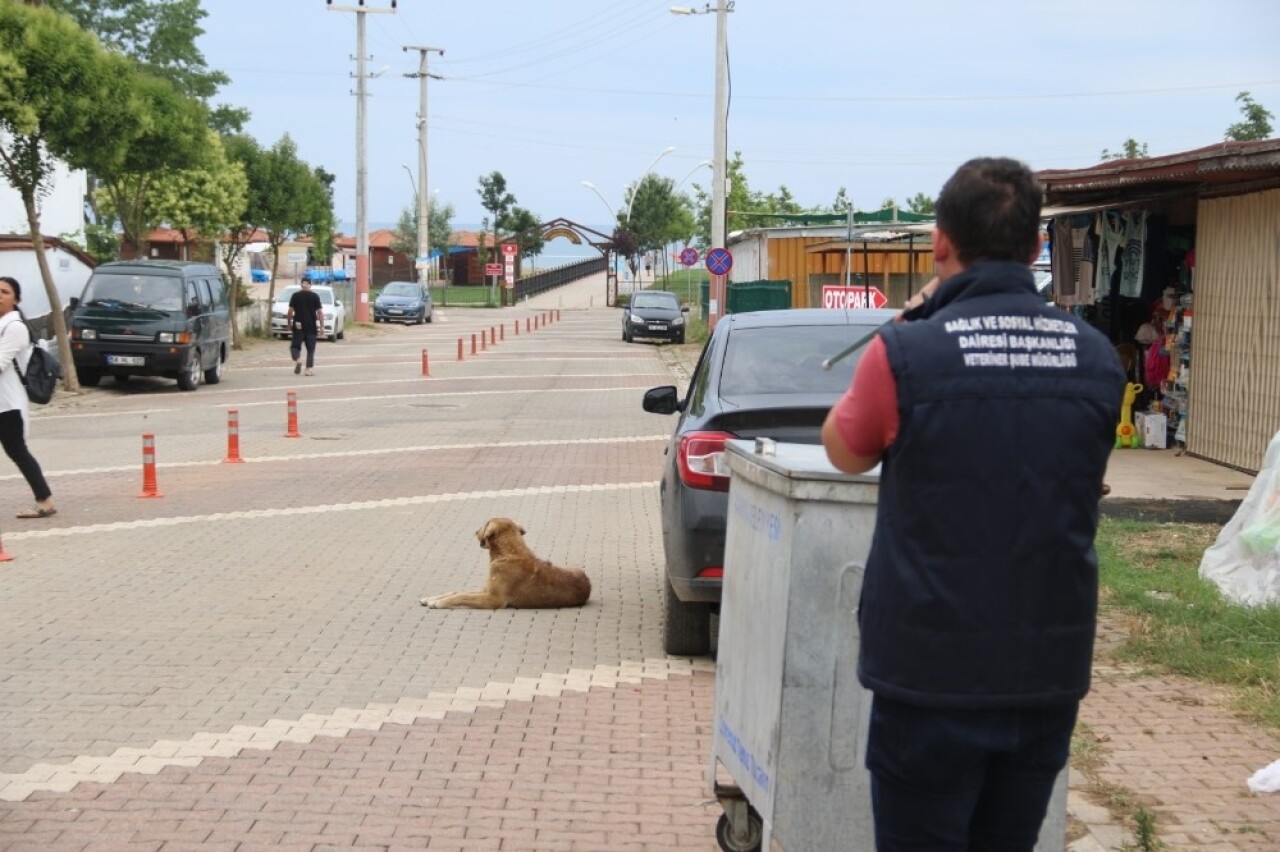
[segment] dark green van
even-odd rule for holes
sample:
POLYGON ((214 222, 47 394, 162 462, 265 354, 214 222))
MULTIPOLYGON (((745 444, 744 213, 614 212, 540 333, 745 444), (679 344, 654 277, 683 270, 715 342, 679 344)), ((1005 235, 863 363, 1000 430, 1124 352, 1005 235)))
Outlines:
POLYGON ((158 376, 176 379, 181 390, 195 390, 201 381, 217 385, 231 345, 229 289, 216 266, 205 263, 174 261, 137 260, 105 263, 95 268, 80 298, 72 300, 71 341, 74 364, 81 385, 96 386, 104 374, 122 382, 133 376, 158 376))

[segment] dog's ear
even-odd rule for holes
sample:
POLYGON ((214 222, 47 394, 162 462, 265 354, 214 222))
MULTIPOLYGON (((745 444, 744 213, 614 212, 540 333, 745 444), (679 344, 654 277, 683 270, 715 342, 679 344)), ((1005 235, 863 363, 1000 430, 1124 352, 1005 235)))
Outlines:
POLYGON ((482 525, 476 532, 476 536, 482 548, 488 549, 490 541, 493 534, 492 529, 493 524, 491 520, 482 525))

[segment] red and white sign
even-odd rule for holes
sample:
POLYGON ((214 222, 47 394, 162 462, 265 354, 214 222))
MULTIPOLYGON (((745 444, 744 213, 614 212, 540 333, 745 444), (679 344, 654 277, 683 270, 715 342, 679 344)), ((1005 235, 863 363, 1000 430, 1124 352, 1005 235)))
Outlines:
POLYGON ((508 243, 502 245, 502 253, 507 256, 513 256, 517 254, 518 247, 514 244, 508 243))
POLYGON ((486 276, 498 276, 502 274, 502 264, 498 263, 486 263, 485 268, 485 272, 486 276))
POLYGON ((886 295, 877 287, 848 287, 827 285, 822 288, 823 307, 829 309, 845 310, 850 309, 881 308, 887 305, 888 300, 886 295))

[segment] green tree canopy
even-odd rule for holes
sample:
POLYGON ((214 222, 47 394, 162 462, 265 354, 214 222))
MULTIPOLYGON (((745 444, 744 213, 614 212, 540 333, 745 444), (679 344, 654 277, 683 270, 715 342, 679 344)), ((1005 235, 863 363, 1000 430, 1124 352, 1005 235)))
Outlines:
POLYGON ((197 236, 206 241, 218 240, 224 232, 235 228, 242 218, 247 207, 248 183, 244 165, 229 159, 220 138, 211 130, 207 130, 208 153, 203 164, 195 168, 164 172, 158 178, 152 191, 151 203, 156 215, 172 227, 181 231, 187 243, 197 236))
MULTIPOLYGON (((62 364, 72 363, 61 301, 46 261, 37 200, 47 192, 55 158, 71 168, 118 174, 138 168, 189 167, 203 142, 203 120, 198 106, 180 97, 167 83, 143 74, 127 58, 103 49, 96 39, 64 15, 50 9, 0 1, 0 130, 5 141, 0 146, 0 174, 21 195, 52 313, 62 364)), ((74 370, 64 370, 67 390, 79 390, 74 370)))
POLYGON ((1271 138, 1273 113, 1254 101, 1250 93, 1242 90, 1234 99, 1239 103, 1243 121, 1231 124, 1226 131, 1226 140, 1245 141, 1271 138))
MULTIPOLYGON (((500 172, 495 170, 488 175, 479 177, 479 187, 477 191, 484 209, 492 214, 493 234, 493 245, 497 244, 499 230, 503 228, 505 220, 516 202, 515 196, 507 190, 507 183, 505 178, 500 172)), ((480 255, 482 259, 488 259, 488 255, 481 246, 480 255)))
POLYGON ((1107 161, 1125 159, 1139 159, 1148 157, 1148 147, 1146 143, 1140 143, 1135 139, 1131 137, 1126 139, 1119 151, 1114 152, 1104 148, 1100 156, 1101 161, 1107 161))

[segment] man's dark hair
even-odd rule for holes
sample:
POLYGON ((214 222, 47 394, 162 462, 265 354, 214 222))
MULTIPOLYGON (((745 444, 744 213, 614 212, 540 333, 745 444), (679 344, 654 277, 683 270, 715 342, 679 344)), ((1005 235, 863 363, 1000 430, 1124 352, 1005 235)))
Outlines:
POLYGON ((1038 247, 1043 189, 1026 164, 1009 158, 975 158, 962 165, 945 184, 936 203, 936 220, 938 229, 946 233, 955 247, 959 261, 966 265, 979 260, 1013 260, 1029 264, 1038 247))

